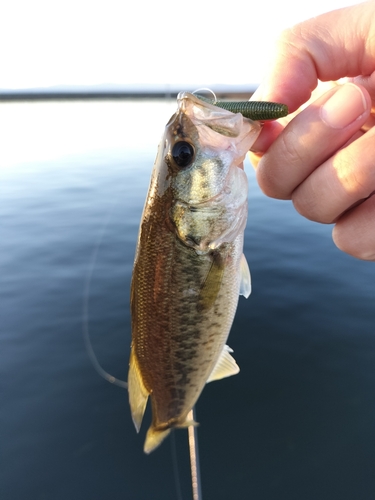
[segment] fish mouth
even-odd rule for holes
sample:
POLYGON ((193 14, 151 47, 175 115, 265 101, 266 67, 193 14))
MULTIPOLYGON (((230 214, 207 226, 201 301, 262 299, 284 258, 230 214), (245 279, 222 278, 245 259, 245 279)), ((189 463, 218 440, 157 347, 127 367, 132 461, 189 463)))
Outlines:
MULTIPOLYGON (((195 126, 204 125, 222 138, 225 137, 231 142, 241 134, 242 126, 244 118, 240 113, 235 114, 225 109, 217 107, 215 104, 202 100, 192 93, 186 92, 180 92, 177 97, 178 107, 178 111, 189 117, 195 126)), ((260 125, 257 124, 253 126, 260 129, 260 125)), ((209 142, 212 141, 212 136, 210 136, 209 142)))

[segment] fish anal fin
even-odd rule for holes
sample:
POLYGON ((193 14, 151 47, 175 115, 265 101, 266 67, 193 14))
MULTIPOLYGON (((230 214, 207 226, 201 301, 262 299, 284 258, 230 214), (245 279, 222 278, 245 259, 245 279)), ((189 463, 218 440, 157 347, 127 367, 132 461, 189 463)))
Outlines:
POLYGON ((207 383, 224 378, 237 374, 240 370, 235 360, 229 353, 234 351, 226 345, 225 345, 217 362, 213 370, 207 380, 207 383))
POLYGON ((246 298, 248 298, 251 293, 251 277, 249 267, 246 258, 244 254, 242 254, 240 264, 240 295, 242 295, 246 298))
POLYGON ((137 432, 139 432, 148 399, 149 393, 144 385, 136 357, 132 349, 131 351, 129 365, 128 384, 129 400, 132 417, 137 432))
POLYGON ((170 428, 165 429, 161 430, 156 429, 151 425, 147 432, 144 447, 144 453, 148 454, 155 450, 163 441, 169 434, 171 430, 170 428))

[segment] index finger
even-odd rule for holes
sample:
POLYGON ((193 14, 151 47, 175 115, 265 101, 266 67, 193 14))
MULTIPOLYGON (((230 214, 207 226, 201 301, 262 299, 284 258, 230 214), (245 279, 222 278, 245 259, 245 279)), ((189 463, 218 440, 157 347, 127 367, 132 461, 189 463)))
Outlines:
POLYGON ((253 99, 280 102, 287 104, 291 113, 309 99, 319 80, 324 81, 337 80, 344 77, 353 77, 361 75, 370 75, 375 69, 375 44, 372 40, 375 36, 375 27, 373 21, 375 14, 375 2, 365 2, 358 5, 332 11, 299 24, 283 32, 278 40, 275 54, 270 65, 270 70, 260 87, 254 94, 253 99))

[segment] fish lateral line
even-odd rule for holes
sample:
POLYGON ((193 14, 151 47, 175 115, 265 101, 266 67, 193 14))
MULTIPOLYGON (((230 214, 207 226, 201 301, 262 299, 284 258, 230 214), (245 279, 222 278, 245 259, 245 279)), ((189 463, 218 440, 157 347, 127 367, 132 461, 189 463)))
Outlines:
POLYGON ((257 121, 273 120, 287 116, 289 112, 287 104, 265 101, 220 101, 207 98, 198 94, 193 94, 199 99, 210 104, 234 113, 240 113, 245 117, 257 121))

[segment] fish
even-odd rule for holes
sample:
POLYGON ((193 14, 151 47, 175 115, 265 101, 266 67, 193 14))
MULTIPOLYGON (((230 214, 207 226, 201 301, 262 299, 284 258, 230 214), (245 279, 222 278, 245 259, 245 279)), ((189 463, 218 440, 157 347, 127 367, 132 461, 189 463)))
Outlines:
POLYGON ((236 311, 239 295, 249 296, 251 291, 250 271, 242 249, 247 218, 248 181, 243 166, 243 160, 261 130, 260 123, 218 107, 188 92, 181 92, 177 98, 177 110, 166 125, 164 134, 159 145, 141 221, 134 263, 131 288, 132 335, 128 379, 129 402, 135 429, 139 432, 148 400, 151 399, 152 421, 146 435, 144 450, 147 454, 157 448, 173 428, 184 428, 198 423, 188 418, 206 383, 236 374, 240 371, 226 343, 236 311))

